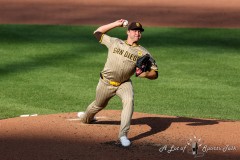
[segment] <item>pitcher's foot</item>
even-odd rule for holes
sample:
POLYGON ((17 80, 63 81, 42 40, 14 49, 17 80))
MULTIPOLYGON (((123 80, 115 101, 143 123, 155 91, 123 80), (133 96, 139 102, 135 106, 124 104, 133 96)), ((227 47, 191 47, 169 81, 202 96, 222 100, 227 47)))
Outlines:
POLYGON ((131 143, 129 139, 125 136, 121 136, 123 137, 120 137, 120 142, 123 147, 127 147, 131 145, 131 143))

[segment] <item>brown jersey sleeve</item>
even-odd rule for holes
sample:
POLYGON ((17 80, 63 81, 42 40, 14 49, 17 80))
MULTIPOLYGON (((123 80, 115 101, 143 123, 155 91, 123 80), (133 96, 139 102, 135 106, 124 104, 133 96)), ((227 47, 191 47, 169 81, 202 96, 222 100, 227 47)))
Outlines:
POLYGON ((94 35, 96 39, 97 39, 100 43, 103 35, 103 33, 101 32, 95 32, 94 35))
POLYGON ((98 41, 102 44, 107 46, 109 49, 110 47, 114 42, 115 44, 115 40, 116 38, 111 37, 101 32, 95 32, 94 35, 98 41))

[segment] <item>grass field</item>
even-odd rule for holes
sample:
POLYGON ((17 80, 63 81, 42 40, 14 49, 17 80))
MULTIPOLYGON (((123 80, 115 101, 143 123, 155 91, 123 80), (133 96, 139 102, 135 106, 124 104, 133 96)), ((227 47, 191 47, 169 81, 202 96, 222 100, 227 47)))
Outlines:
MULTIPOLYGON (((54 113, 83 111, 95 97, 95 90, 99 77, 99 73, 102 69, 105 62, 107 49, 98 43, 92 35, 92 33, 96 27, 90 26, 59 26, 37 25, 0 25, 0 119, 18 116, 22 114, 50 114, 54 113)), ((158 63, 160 76, 157 80, 153 81, 132 77, 135 92, 135 112, 142 112, 180 116, 240 120, 240 29, 201 29, 179 28, 147 28, 140 43, 150 51, 158 63)), ((121 103, 119 97, 114 97, 110 102, 106 109, 121 109, 121 103)), ((108 33, 112 36, 122 38, 126 38, 124 28, 119 28, 108 33)))

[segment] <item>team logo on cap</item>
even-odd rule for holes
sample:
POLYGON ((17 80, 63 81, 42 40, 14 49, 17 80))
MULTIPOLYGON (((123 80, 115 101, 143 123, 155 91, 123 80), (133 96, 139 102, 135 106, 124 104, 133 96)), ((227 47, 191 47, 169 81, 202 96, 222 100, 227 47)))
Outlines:
POLYGON ((139 27, 142 25, 140 23, 136 23, 136 26, 139 27))

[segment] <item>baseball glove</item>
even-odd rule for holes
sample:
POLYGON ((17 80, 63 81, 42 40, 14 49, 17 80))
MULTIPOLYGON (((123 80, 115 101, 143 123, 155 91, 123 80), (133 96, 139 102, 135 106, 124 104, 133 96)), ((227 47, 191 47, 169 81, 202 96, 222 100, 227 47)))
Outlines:
POLYGON ((147 54, 137 59, 136 66, 138 69, 136 71, 136 76, 138 76, 143 72, 149 71, 151 67, 152 61, 151 63, 149 54, 147 54))

